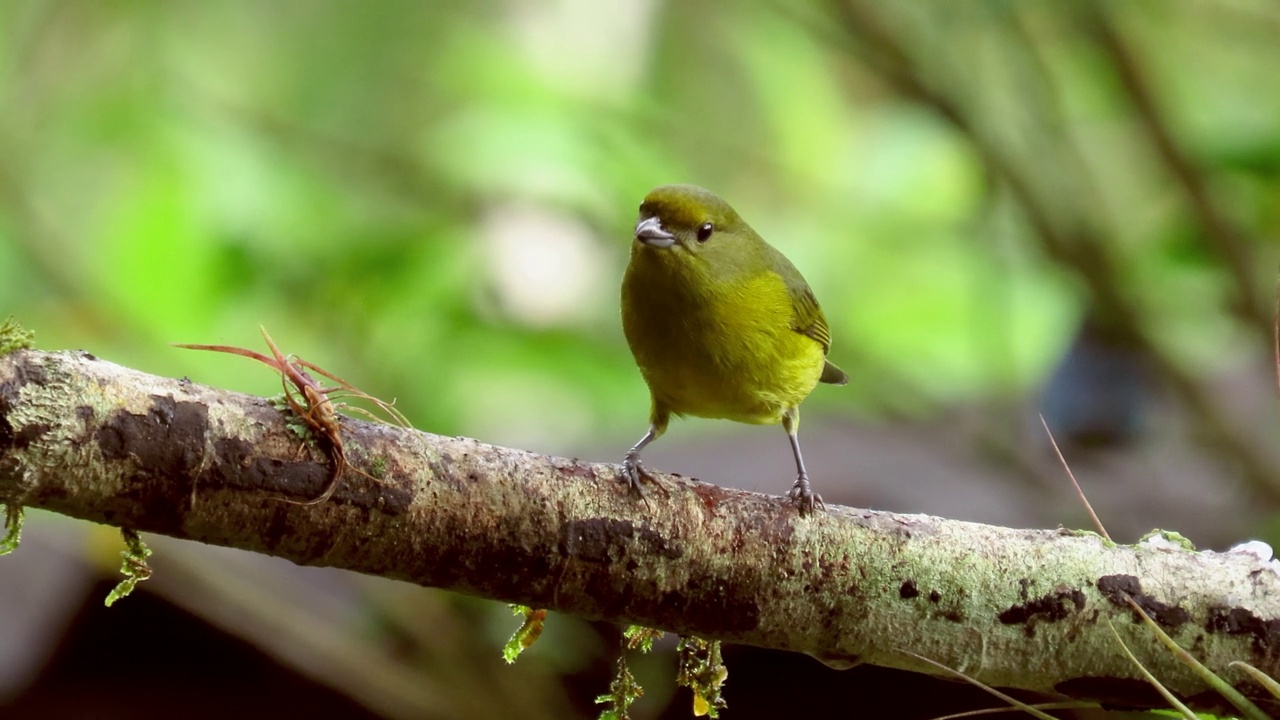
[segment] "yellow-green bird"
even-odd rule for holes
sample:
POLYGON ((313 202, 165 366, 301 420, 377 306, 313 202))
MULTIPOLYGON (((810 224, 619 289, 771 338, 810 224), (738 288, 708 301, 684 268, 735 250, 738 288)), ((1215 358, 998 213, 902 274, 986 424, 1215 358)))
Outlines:
POLYGON ((823 500, 811 489, 798 442, 799 406, 819 382, 842 385, 848 381, 845 373, 826 359, 831 340, 827 322, 809 285, 791 262, 766 242, 720 197, 695 185, 668 185, 651 190, 640 206, 631 254, 621 287, 621 317, 626 338, 652 396, 649 432, 624 456, 624 477, 636 492, 647 474, 638 457, 642 449, 665 432, 672 414, 725 419, 754 424, 782 424, 789 437, 799 475, 787 496, 806 514, 823 500))

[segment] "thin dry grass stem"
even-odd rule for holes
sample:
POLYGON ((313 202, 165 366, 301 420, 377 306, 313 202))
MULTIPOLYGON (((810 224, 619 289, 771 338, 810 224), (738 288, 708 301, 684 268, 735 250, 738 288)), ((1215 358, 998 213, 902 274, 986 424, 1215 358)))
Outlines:
POLYGON ((1039 418, 1048 436, 1054 450, 1072 483, 1080 499, 1101 535, 1108 541, 1112 540, 1098 516, 1095 512, 1069 466, 1042 414, 1040 414, 1039 418))
POLYGON ((186 349, 201 350, 239 355, 245 357, 251 358, 278 370, 279 370, 276 361, 269 357, 255 351, 235 346, 202 344, 194 344, 176 343, 172 346, 186 349))
MULTIPOLYGON (((1018 713, 1025 712, 1021 707, 1011 706, 973 710, 937 717, 932 720, 959 720, 963 718, 979 717, 1003 713, 1018 713)), ((1028 706, 1041 711, 1097 708, 1097 705, 1080 701, 1064 701, 1049 703, 1038 703, 1028 706)))
POLYGON ((1280 684, 1276 680, 1260 670, 1245 662, 1241 661, 1232 661, 1228 666, 1236 668, 1247 674, 1257 682, 1275 698, 1280 699, 1280 684))
POLYGON ((1016 708, 1042 720, 1058 720, 1051 716, 1013 697, 972 678, 965 674, 948 666, 913 652, 899 649, 899 652, 931 665, 980 688, 1016 708))
POLYGON ((1156 637, 1174 656, 1237 709, 1242 717, 1248 720, 1275 720, 1265 713, 1233 686, 1198 660, 1189 652, 1176 643, 1138 604, 1131 596, 1126 596, 1127 603, 1156 637))
MULTIPOLYGON (((292 355, 286 357, 277 353, 277 358, 272 358, 252 350, 235 346, 203 344, 174 344, 175 347, 226 353, 250 358, 269 366, 290 379, 302 378, 304 383, 314 386, 315 390, 331 398, 342 397, 339 393, 347 393, 350 397, 373 404, 390 418, 392 423, 407 428, 413 427, 405 415, 394 407, 395 400, 388 402, 368 394, 339 377, 310 362, 292 355), (322 388, 303 368, 312 370, 337 383, 340 387, 322 388)), ((363 408, 339 402, 336 407, 342 410, 360 414, 374 421, 385 423, 389 420, 363 408)), ((295 389, 285 388, 286 394, 301 392, 295 382, 295 389)), ((275 348, 264 328, 263 333, 271 347, 275 348)))
MULTIPOLYGON (((357 414, 365 418, 375 422, 385 422, 383 418, 372 412, 364 408, 339 402, 335 402, 335 406, 341 412, 345 414, 357 414)), ((334 395, 329 398, 333 399, 334 395)))
MULTIPOLYGON (((331 462, 332 469, 326 486, 317 497, 302 501, 279 496, 273 499, 297 505, 314 505, 327 501, 336 490, 344 473, 349 467, 342 439, 338 411, 340 407, 351 413, 358 413, 378 422, 386 422, 383 418, 364 408, 332 402, 332 397, 346 395, 372 404, 382 411, 396 424, 406 428, 411 427, 406 417, 389 403, 367 394, 335 375, 314 364, 291 355, 284 356, 263 326, 261 333, 272 354, 270 357, 245 348, 223 345, 177 344, 176 347, 227 353, 249 358, 269 366, 280 375, 284 399, 294 414, 298 416, 314 434, 331 462), (340 387, 324 387, 306 370, 311 370, 337 383, 340 387)), ((383 482, 360 469, 352 467, 353 471, 377 483, 383 482)))
MULTIPOLYGON (((393 419, 395 424, 405 428, 413 427, 407 418, 395 406, 395 400, 388 402, 367 394, 341 378, 314 364, 295 356, 288 357, 293 363, 314 371, 337 383, 341 388, 328 388, 323 391, 327 394, 343 390, 349 393, 353 397, 373 404, 393 419)), ((363 412, 370 417, 379 422, 386 421, 364 409, 347 406, 351 409, 363 412)))
POLYGON ((1106 621, 1120 648, 1133 665, 1139 670, 1149 684, 1154 687, 1171 707, 1176 709, 1187 720, 1197 720, 1197 715, 1193 712, 1175 696, 1141 663, 1124 642, 1110 620, 1106 621))

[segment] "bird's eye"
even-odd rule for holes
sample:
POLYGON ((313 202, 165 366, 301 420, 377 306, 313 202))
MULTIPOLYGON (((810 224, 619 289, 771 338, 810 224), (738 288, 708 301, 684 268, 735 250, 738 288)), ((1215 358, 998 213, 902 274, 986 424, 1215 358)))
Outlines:
POLYGON ((697 231, 696 237, 699 242, 704 242, 708 240, 712 234, 714 229, 712 223, 706 222, 699 227, 697 231))

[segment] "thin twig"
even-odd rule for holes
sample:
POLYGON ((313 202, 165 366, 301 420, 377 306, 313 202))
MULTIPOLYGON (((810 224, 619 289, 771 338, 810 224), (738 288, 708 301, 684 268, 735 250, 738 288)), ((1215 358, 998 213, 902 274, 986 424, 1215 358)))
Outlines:
POLYGON ((1063 467, 1071 481, 1080 499, 1101 535, 1108 541, 1112 540, 1098 516, 1095 512, 1065 459, 1043 415, 1039 413, 1039 418, 1048 436, 1052 446, 1063 467))

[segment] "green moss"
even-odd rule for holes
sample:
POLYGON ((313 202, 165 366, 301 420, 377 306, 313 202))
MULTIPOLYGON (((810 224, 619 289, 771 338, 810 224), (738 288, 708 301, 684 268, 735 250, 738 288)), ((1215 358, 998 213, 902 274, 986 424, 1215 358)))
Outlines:
POLYGON ((314 437, 310 425, 295 412, 287 397, 282 393, 267 399, 274 409, 286 414, 286 426, 288 430, 304 441, 313 441, 314 437))
POLYGON ((1111 548, 1117 548, 1119 544, 1093 531, 1080 529, 1076 529, 1060 528, 1057 532, 1061 535, 1073 537, 1093 537, 1097 538, 1103 543, 1104 547, 1111 548))
POLYGON ((620 653, 613 681, 611 682, 608 694, 599 696, 595 699, 596 703, 605 706, 600 715, 600 720, 629 720, 629 708, 637 699, 643 695, 643 689, 636 681, 634 676, 630 673, 626 658, 626 648, 620 653))
POLYGON ((1189 539, 1177 532, 1155 529, 1145 535, 1138 541, 1137 545, 1141 546, 1149 540, 1158 537, 1164 540, 1180 546, 1186 550, 1191 551, 1195 551, 1196 547, 1189 539))
POLYGON ((726 704, 721 694, 721 688, 727 676, 727 670, 722 661, 719 641, 711 641, 691 636, 681 638, 677 648, 679 663, 677 678, 677 685, 691 688, 694 694, 693 713, 696 717, 706 716, 717 719, 719 710, 725 708, 726 704))
POLYGON ((11 315, 0 324, 0 357, 17 350, 34 348, 34 332, 23 328, 11 315))
POLYGON ((634 649, 638 648, 644 653, 650 652, 654 641, 660 638, 664 635, 664 631, 644 627, 637 625, 631 625, 624 629, 623 634, 629 649, 634 649))
POLYGON ((141 539, 137 531, 128 529, 122 529, 121 533, 126 545, 126 549, 120 553, 123 559, 121 573, 126 576, 108 595, 105 600, 105 605, 109 607, 132 592, 137 583, 148 579, 153 572, 145 560, 153 553, 141 539))
POLYGON ((74 417, 68 417, 60 411, 67 406, 67 397, 74 397, 76 405, 95 417, 102 417, 116 409, 116 399, 106 395, 96 383, 85 384, 83 379, 70 376, 61 362, 37 360, 41 365, 43 376, 42 381, 25 383, 20 390, 22 400, 10 406, 6 419, 15 433, 37 427, 42 430, 38 446, 14 451, 10 455, 23 472, 42 473, 63 473, 68 468, 78 468, 66 479, 71 487, 101 473, 102 457, 91 449, 90 445, 80 441, 83 425, 74 417))
POLYGON ((633 624, 624 629, 623 634, 625 642, 620 652, 614 677, 607 694, 598 696, 594 702, 605 706, 600 715, 600 720, 628 720, 630 706, 643 694, 643 690, 630 672, 627 662, 627 652, 639 648, 644 653, 651 652, 653 641, 665 634, 661 631, 633 624))
POLYGON ((547 611, 535 609, 526 606, 513 604, 509 606, 516 616, 524 615, 524 622, 516 631, 503 648, 503 658, 508 664, 513 663, 522 652, 533 644, 542 633, 547 611))
POLYGON ((5 516, 5 524, 7 531, 5 535, 0 541, 0 556, 6 555, 14 551, 20 543, 24 515, 22 506, 0 504, 5 516))

